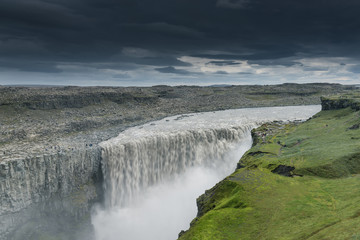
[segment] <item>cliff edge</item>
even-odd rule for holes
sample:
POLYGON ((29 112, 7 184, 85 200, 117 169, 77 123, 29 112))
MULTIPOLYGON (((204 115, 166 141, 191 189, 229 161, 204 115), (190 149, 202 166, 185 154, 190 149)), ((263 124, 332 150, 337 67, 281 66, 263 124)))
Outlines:
POLYGON ((359 92, 354 92, 352 93, 326 97, 321 97, 321 100, 322 110, 333 110, 345 108, 349 107, 355 110, 360 110, 360 96, 359 92))
POLYGON ((235 172, 226 178, 197 199, 198 209, 198 215, 192 222, 189 230, 179 234, 179 240, 196 239, 295 239, 356 239, 360 237, 360 160, 360 112, 358 108, 358 93, 354 93, 353 98, 348 95, 322 98, 323 110, 305 122, 282 125, 277 123, 266 124, 253 131, 255 138, 254 146, 242 157, 235 172))

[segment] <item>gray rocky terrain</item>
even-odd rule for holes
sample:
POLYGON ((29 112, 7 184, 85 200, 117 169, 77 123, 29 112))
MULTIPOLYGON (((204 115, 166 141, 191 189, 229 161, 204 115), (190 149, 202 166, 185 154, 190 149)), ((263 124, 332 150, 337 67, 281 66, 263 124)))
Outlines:
POLYGON ((270 86, 241 86, 219 87, 195 87, 181 86, 177 87, 157 86, 148 88, 76 87, 29 88, 17 87, 0 87, 0 144, 2 152, 0 152, 0 161, 47 152, 55 152, 59 150, 67 150, 89 146, 114 136, 127 127, 167 116, 192 112, 211 111, 247 107, 298 105, 320 104, 320 96, 340 93, 354 87, 347 86, 324 84, 285 84, 270 86))
POLYGON ((241 86, 205 87, 177 86, 131 87, 127 88, 115 87, 12 87, 0 86, 0 239, 38 239, 60 233, 59 239, 70 239, 81 238, 75 227, 85 223, 85 230, 89 223, 89 210, 94 202, 101 202, 102 191, 101 150, 99 143, 117 135, 126 128, 171 115, 247 107, 255 107, 320 104, 320 96, 339 94, 355 88, 355 86, 346 86, 335 84, 283 84, 270 86, 241 86), (61 235, 64 230, 72 234, 61 235))

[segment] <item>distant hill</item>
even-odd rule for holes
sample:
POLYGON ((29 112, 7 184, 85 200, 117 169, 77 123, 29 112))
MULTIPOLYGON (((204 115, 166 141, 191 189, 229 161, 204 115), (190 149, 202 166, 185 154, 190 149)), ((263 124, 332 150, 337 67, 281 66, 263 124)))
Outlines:
POLYGON ((21 87, 38 88, 42 88, 59 87, 64 87, 67 85, 50 85, 34 84, 14 84, 10 85, 3 85, 1 86, 8 87, 21 87))

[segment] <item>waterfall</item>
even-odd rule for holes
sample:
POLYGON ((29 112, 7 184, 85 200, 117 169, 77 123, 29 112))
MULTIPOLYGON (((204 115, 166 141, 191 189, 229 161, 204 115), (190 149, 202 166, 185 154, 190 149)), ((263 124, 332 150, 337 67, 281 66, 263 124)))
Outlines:
POLYGON ((141 191, 155 184, 168 180, 176 175, 180 174, 190 167, 201 166, 216 169, 225 161, 224 158, 231 149, 244 138, 250 136, 250 131, 254 126, 252 123, 241 127, 233 127, 226 129, 208 129, 190 130, 166 134, 160 134, 114 145, 112 141, 102 144, 103 150, 102 154, 105 183, 106 203, 107 207, 120 206, 125 206, 135 200, 141 191))
POLYGON ((127 129, 116 137, 99 144, 102 149, 102 161, 104 180, 105 208, 95 208, 92 219, 97 240, 127 240, 154 239, 161 240, 176 239, 178 233, 183 229, 187 229, 191 221, 196 215, 196 208, 195 199, 206 190, 231 173, 244 152, 251 147, 251 137, 250 130, 262 123, 272 121, 305 120, 320 111, 321 106, 298 106, 290 107, 255 108, 231 110, 176 116, 170 117, 143 125, 127 129))

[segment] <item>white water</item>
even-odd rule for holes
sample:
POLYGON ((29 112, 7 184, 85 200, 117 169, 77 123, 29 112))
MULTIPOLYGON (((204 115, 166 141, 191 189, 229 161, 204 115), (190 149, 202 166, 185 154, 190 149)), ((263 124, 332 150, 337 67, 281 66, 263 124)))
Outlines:
POLYGON ((250 129, 264 122, 278 120, 305 120, 320 110, 320 106, 299 106, 297 107, 284 107, 243 109, 175 116, 141 126, 128 129, 116 137, 100 144, 104 149, 102 154, 105 184, 105 203, 106 209, 95 209, 92 219, 97 240, 132 240, 143 239, 166 240, 176 239, 179 232, 183 229, 187 229, 191 221, 197 214, 195 199, 204 192, 233 171, 242 154, 251 146, 250 129))

